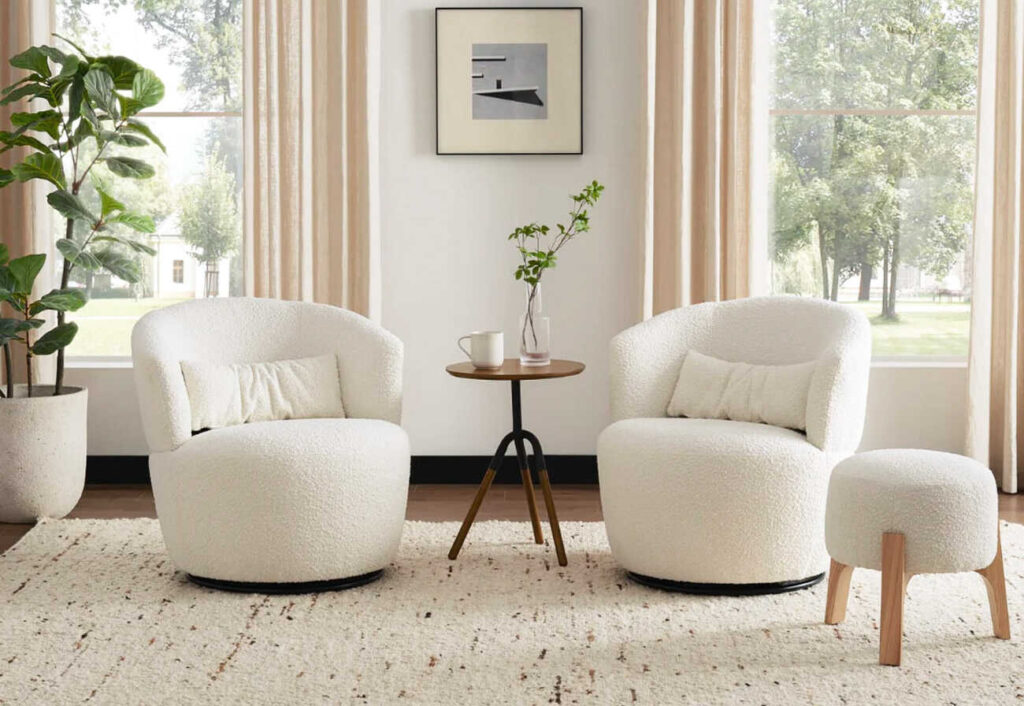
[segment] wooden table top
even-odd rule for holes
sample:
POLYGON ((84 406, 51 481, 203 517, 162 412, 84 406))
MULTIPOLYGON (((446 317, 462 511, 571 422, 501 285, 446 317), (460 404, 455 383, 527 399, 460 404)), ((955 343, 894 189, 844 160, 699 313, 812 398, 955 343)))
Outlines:
POLYGON ((476 369, 471 362, 467 361, 447 365, 446 370, 450 375, 461 378, 484 380, 529 380, 559 378, 577 375, 585 369, 584 363, 577 361, 552 359, 549 364, 542 366, 523 366, 518 358, 507 358, 501 367, 496 369, 476 369))

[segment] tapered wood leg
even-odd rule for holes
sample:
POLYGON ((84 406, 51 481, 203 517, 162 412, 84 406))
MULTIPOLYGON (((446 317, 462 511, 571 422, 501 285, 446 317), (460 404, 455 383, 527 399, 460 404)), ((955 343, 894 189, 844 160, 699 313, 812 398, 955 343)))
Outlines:
POLYGON ((824 623, 832 625, 841 623, 845 618, 851 579, 854 567, 850 565, 843 564, 832 559, 829 573, 825 619, 824 623))
POLYGON ((549 476, 546 468, 539 469, 539 476, 545 500, 546 508, 558 560, 559 566, 567 566, 567 560, 550 485, 549 476))
POLYGON ((488 468, 475 497, 471 505, 448 555, 449 560, 456 559, 485 496, 496 474, 496 469, 492 468, 488 468))
POLYGON ((882 575, 879 660, 881 665, 899 666, 901 662, 903 619, 903 610, 906 584, 905 575, 905 537, 898 533, 884 533, 882 540, 882 575))
POLYGON ((529 468, 528 461, 525 451, 525 445, 522 439, 517 439, 515 443, 520 467, 522 483, 526 497, 528 507, 535 541, 536 544, 543 544, 543 534, 533 485, 529 468))
POLYGON ((997 552, 994 560, 988 567, 976 571, 984 578, 987 590, 994 635, 1001 639, 1010 639, 1010 628, 1005 579, 1001 548, 1001 536, 997 541, 997 552))

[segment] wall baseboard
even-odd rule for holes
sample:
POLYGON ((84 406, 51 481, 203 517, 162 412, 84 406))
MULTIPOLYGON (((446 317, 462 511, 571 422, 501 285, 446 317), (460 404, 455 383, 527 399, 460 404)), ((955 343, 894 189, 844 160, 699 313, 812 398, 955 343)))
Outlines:
MULTIPOLYGON (((479 484, 491 459, 486 456, 413 456, 411 466, 411 483, 418 484, 479 484)), ((86 482, 90 484, 149 484, 148 456, 88 456, 86 471, 86 482)), ((552 484, 597 484, 597 468, 596 457, 592 455, 547 455, 546 459, 552 484)), ((521 482, 517 464, 514 456, 507 456, 494 482, 505 484, 517 484, 521 482)))

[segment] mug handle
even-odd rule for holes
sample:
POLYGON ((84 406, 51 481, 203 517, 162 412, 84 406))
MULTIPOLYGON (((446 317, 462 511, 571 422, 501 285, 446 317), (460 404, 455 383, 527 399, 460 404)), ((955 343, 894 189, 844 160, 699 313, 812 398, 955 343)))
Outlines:
POLYGON ((471 335, 467 335, 459 338, 457 342, 458 347, 463 351, 470 360, 472 360, 472 355, 470 351, 463 347, 462 343, 464 340, 471 339, 471 335))

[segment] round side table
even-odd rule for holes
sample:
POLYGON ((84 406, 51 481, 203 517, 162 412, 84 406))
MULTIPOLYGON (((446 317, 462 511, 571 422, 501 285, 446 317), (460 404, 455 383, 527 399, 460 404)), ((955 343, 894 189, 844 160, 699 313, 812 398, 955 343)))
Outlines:
POLYGON ((548 516, 559 565, 566 566, 567 561, 549 481, 549 477, 541 445, 537 437, 522 426, 520 381, 551 379, 577 375, 585 369, 585 365, 579 361, 553 360, 545 366, 523 366, 518 359, 506 359, 498 369, 477 369, 469 362, 456 363, 445 367, 451 376, 469 379, 511 382, 512 416, 513 428, 500 442, 448 555, 451 560, 456 559, 485 496, 505 456, 508 446, 514 443, 524 489, 531 518, 535 542, 542 545, 543 538, 531 474, 531 468, 537 472, 544 496, 548 516), (524 447, 527 440, 530 444, 532 452, 532 465, 524 447))

